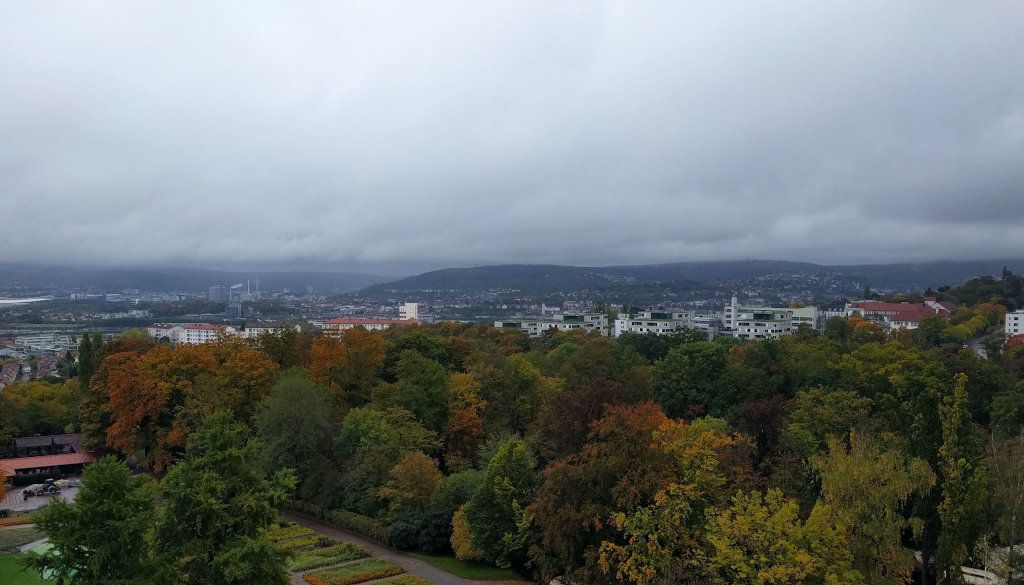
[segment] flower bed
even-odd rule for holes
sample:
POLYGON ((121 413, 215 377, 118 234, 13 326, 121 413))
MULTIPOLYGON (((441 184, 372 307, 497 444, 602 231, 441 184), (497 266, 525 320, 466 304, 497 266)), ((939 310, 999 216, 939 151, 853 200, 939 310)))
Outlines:
POLYGON ((288 569, 294 572, 300 572, 312 569, 338 564, 369 557, 369 551, 361 545, 354 543, 344 543, 339 545, 308 551, 288 560, 288 569))
POLYGON ((271 540, 277 541, 309 535, 313 533, 313 529, 293 523, 287 523, 287 524, 268 530, 267 535, 271 540))
POLYGON ((400 567, 380 558, 372 558, 360 562, 332 569, 328 569, 304 576, 305 580, 312 585, 349 585, 400 574, 406 572, 400 567))
POLYGON ((423 578, 413 575, 404 575, 392 578, 382 582, 391 585, 434 585, 434 583, 423 578))

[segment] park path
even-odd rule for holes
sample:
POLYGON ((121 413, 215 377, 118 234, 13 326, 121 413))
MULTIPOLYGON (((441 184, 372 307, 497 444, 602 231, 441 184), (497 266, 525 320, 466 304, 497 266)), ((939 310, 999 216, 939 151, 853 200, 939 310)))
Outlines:
MULTIPOLYGON (((418 576, 433 582, 437 585, 480 585, 484 583, 491 584, 496 582, 488 581, 476 581, 462 578, 432 566, 420 560, 351 533, 308 518, 290 513, 285 513, 281 515, 287 520, 308 527, 316 532, 330 537, 342 542, 354 542, 365 546, 373 556, 385 559, 403 568, 410 574, 418 576)), ((301 575, 292 575, 291 582, 295 585, 306 585, 301 575)))

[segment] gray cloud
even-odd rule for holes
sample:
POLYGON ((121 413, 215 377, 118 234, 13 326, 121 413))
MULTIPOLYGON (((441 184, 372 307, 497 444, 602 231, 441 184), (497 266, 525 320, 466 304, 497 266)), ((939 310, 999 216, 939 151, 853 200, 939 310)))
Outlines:
POLYGON ((496 262, 630 263, 751 257, 846 262, 1020 255, 1024 246, 1024 11, 1018 2, 802 2, 785 3, 388 3, 131 3, 9 3, 0 9, 0 246, 5 260, 125 263, 324 265, 461 265, 496 262))

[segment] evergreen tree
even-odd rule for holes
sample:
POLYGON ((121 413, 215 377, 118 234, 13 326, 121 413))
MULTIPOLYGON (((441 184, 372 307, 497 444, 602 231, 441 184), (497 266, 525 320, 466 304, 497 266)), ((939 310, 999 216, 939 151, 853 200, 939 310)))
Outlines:
POLYGON ((287 499, 296 482, 290 470, 279 471, 271 480, 262 474, 255 443, 247 442, 245 427, 233 423, 231 413, 216 413, 192 435, 185 459, 171 470, 161 484, 166 507, 158 531, 161 550, 181 571, 186 583, 248 584, 285 585, 288 579, 282 555, 263 532, 277 520, 279 508, 287 499))

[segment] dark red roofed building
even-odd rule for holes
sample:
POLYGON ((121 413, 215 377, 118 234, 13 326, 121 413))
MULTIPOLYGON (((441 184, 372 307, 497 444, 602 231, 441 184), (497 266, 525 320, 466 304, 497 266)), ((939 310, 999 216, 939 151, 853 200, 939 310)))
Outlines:
POLYGON ((854 301, 847 306, 846 313, 847 317, 858 316, 881 325, 890 331, 901 328, 910 329, 916 329, 921 319, 926 316, 937 315, 946 318, 951 317, 951 309, 943 304, 937 303, 932 298, 923 303, 891 303, 876 301, 854 301))
POLYGON ((59 468, 63 474, 79 474, 85 464, 93 462, 96 457, 89 453, 67 453, 56 455, 49 455, 8 459, 0 459, 0 470, 7 478, 7 482, 13 482, 14 476, 47 471, 59 468))

